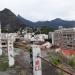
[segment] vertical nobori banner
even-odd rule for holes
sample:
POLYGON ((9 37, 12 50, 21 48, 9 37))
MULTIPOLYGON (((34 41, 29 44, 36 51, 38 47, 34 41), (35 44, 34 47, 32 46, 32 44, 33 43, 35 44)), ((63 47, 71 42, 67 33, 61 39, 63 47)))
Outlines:
POLYGON ((41 58, 40 58, 36 56, 41 56, 41 51, 39 46, 35 45, 32 47, 33 57, 33 75, 42 75, 42 71, 41 62, 41 58))
POLYGON ((1 36, 2 38, 1 33, 1 21, 0 23, 0 57, 2 54, 2 45, 1 36))
POLYGON ((13 45, 13 38, 12 34, 7 34, 8 38, 8 42, 7 40, 8 44, 8 54, 9 66, 10 67, 14 65, 14 53, 13 48, 14 50, 13 45))

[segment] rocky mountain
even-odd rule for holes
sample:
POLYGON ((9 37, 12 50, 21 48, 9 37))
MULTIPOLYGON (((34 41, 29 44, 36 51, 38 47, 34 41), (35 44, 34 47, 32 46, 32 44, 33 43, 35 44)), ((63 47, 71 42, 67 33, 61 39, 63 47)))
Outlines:
POLYGON ((2 11, 0 11, 0 20, 1 24, 2 32, 14 32, 18 31, 21 27, 25 26, 25 24, 22 24, 24 23, 20 21, 14 13, 9 10, 9 9, 6 8, 2 11))
POLYGON ((46 30, 50 28, 51 29, 56 29, 59 27, 57 26, 62 26, 67 28, 71 27, 75 27, 75 21, 61 20, 63 19, 57 18, 56 19, 49 21, 43 21, 33 22, 25 19, 19 15, 17 16, 11 11, 9 9, 5 8, 4 10, 0 11, 0 19, 2 30, 2 32, 15 32, 19 30, 20 28, 24 29, 22 28, 28 27, 37 28, 38 27, 42 28, 43 26, 44 30, 46 26, 46 30))
POLYGON ((49 21, 43 21, 33 22, 25 19, 19 15, 18 18, 23 22, 27 24, 28 26, 33 27, 41 27, 46 26, 51 28, 51 27, 56 29, 60 26, 62 26, 66 28, 73 27, 75 27, 75 21, 61 20, 63 19, 57 18, 56 19, 49 21))
POLYGON ((19 15, 16 17, 23 22, 25 25, 26 23, 26 26, 30 27, 34 27, 35 23, 31 21, 25 19, 19 15))

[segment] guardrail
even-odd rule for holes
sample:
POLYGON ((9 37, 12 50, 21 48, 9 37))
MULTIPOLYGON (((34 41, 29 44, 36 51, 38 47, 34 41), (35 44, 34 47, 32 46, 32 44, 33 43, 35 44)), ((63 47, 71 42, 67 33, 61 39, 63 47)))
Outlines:
POLYGON ((67 71, 64 69, 63 69, 52 63, 42 57, 38 56, 39 57, 46 62, 47 62, 50 67, 53 66, 57 69, 58 69, 64 72, 69 75, 75 75, 75 73, 70 73, 72 72, 67 71))

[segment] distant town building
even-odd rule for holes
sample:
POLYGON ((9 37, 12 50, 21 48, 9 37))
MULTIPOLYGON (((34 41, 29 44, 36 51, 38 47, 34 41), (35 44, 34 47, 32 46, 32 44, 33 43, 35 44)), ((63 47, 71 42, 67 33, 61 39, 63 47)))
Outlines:
POLYGON ((36 33, 28 33, 24 34, 24 39, 29 40, 33 37, 34 37, 34 34, 36 33))
POLYGON ((60 29, 53 31, 55 32, 50 32, 49 34, 49 38, 52 38, 52 42, 53 44, 58 46, 63 49, 71 49, 75 50, 75 28, 58 28, 60 29))
POLYGON ((48 35, 46 34, 39 34, 35 35, 35 38, 38 40, 43 40, 48 39, 48 35))
POLYGON ((22 34, 31 33, 33 33, 33 29, 29 27, 27 27, 22 30, 22 34))
POLYGON ((24 36, 25 41, 26 40, 35 41, 45 41, 45 39, 48 39, 48 35, 44 34, 40 34, 30 33, 26 33, 24 36))

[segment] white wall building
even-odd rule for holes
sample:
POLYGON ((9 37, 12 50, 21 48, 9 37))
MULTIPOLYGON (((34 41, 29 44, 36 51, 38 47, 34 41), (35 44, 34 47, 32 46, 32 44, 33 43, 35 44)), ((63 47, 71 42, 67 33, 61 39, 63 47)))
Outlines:
MULTIPOLYGON (((75 28, 62 28, 57 30, 56 30, 51 34, 53 34, 52 39, 53 44, 60 46, 60 48, 65 49, 75 49, 75 28)), ((49 35, 51 36, 50 33, 49 35)))

